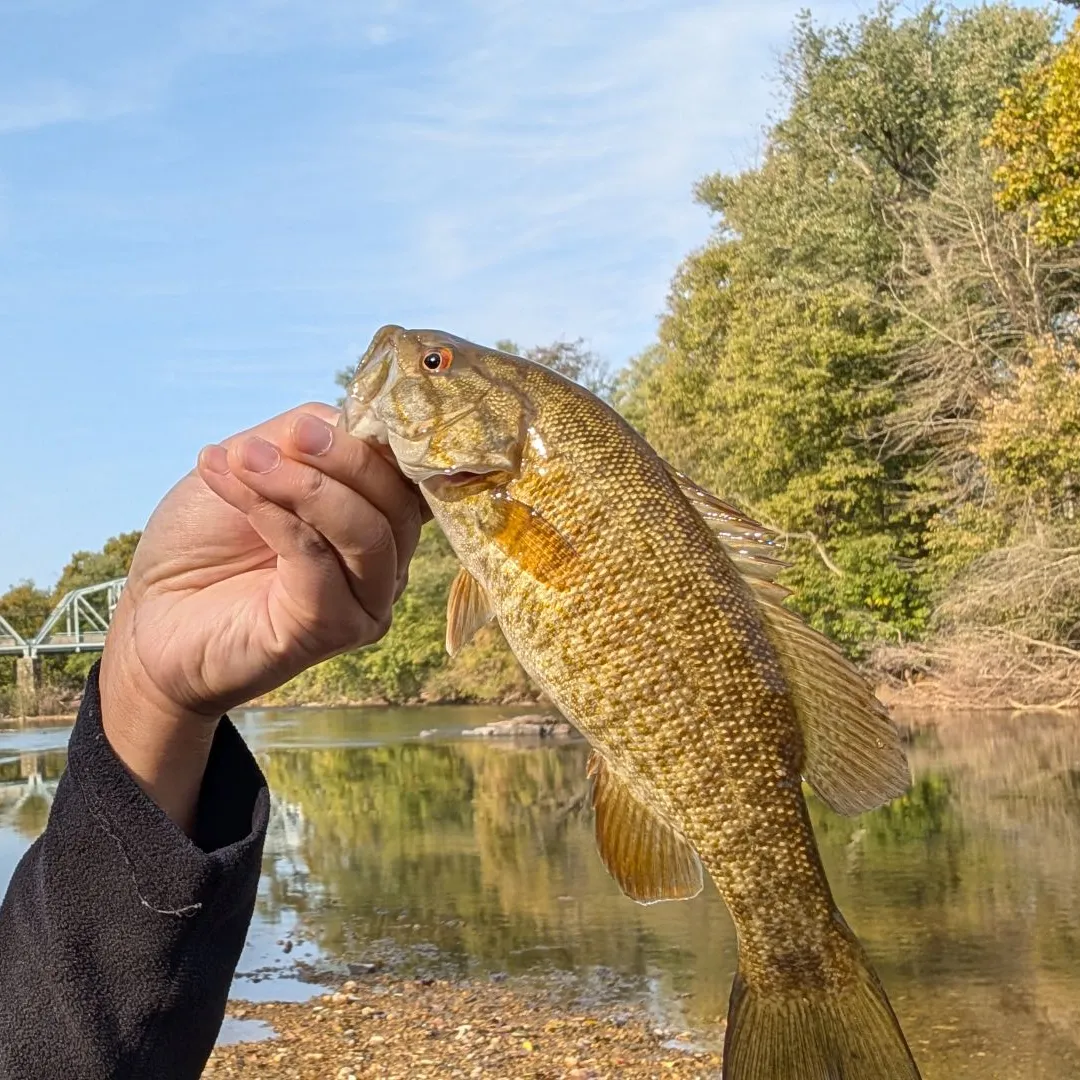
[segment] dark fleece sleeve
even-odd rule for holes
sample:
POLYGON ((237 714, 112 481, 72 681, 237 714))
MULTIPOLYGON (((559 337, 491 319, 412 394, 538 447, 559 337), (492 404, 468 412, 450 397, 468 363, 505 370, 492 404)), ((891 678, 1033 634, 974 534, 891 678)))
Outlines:
POLYGON ((103 733, 95 666, 70 741, 67 768, 59 784, 47 828, 19 863, 0 911, 0 1079, 5 1080, 104 1080, 198 1078, 215 1041, 255 903, 269 804, 266 782, 245 744, 226 717, 218 727, 203 784, 195 840, 191 840, 142 792, 115 756, 103 733))

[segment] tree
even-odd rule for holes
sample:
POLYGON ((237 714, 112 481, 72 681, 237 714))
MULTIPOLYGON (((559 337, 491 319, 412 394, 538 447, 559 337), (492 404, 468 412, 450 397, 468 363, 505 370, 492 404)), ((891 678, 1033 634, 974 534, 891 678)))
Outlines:
POLYGON ((1000 185, 999 204, 1007 210, 1031 209, 1036 213, 1031 229, 1038 242, 1060 248, 1080 241, 1080 26, 1076 27, 1053 56, 1030 72, 1019 86, 1006 91, 988 141, 1005 156, 995 175, 1000 185))
POLYGON ((24 581, 12 587, 0 597, 0 613, 23 638, 31 637, 38 631, 52 609, 53 603, 50 593, 35 586, 32 581, 24 581))
POLYGON ((819 29, 807 15, 799 20, 782 72, 789 107, 769 131, 761 165, 736 176, 715 173, 698 184, 697 197, 717 218, 716 230, 704 248, 688 257, 675 278, 657 343, 619 380, 619 407, 672 462, 743 506, 782 533, 793 565, 782 577, 796 591, 791 603, 856 654, 867 652, 874 640, 907 639, 927 631, 934 587, 925 574, 928 526, 939 505, 926 495, 925 473, 937 451, 926 438, 892 439, 897 413, 908 407, 907 360, 925 330, 904 308, 913 223, 934 193, 949 162, 984 135, 1002 86, 1018 84, 1021 74, 1049 44, 1054 24, 1044 15, 997 4, 971 11, 944 11, 933 5, 899 20, 891 3, 851 24, 819 29))
POLYGON ((141 536, 141 530, 120 534, 107 540, 100 552, 81 551, 74 553, 62 572, 55 590, 58 598, 68 591, 104 582, 127 575, 137 546, 141 536))

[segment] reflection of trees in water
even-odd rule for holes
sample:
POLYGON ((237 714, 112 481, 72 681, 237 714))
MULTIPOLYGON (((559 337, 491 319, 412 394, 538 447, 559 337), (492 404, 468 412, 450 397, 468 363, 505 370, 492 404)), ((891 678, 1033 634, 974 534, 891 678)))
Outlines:
POLYGON ((815 806, 814 817, 838 900, 877 958, 888 982, 908 987, 911 1015, 930 1026, 940 1021, 941 994, 953 995, 969 1013, 966 1024, 981 1027, 988 1039, 1002 1039, 1000 1017, 1010 1017, 1006 1030, 1018 1047, 1025 1046, 1035 1075, 1069 1076, 1052 1064, 1080 1051, 1075 1039, 1080 1024, 1080 810, 1071 778, 1080 763, 1080 728, 1075 718, 983 715, 949 718, 943 728, 919 737, 910 755, 916 780, 907 797, 855 821, 840 819, 815 806))
MULTIPOLYGON (((579 743, 525 749, 475 742, 389 745, 377 748, 274 752, 265 768, 278 795, 302 806, 306 824, 302 856, 313 877, 324 881, 335 905, 318 918, 321 943, 332 952, 362 957, 370 941, 389 936, 401 942, 429 941, 462 963, 472 958, 487 969, 523 970, 547 961, 564 970, 600 964, 643 973, 647 968, 646 951, 666 950, 674 967, 687 965, 685 935, 665 935, 671 916, 656 907, 645 912, 620 895, 596 855, 590 818, 575 811, 585 790, 586 747, 579 743)), ((699 918, 725 916, 701 907, 699 918)))
MULTIPOLYGON (((669 990, 692 990, 691 1017, 717 1016, 725 1007, 734 960, 733 935, 724 909, 711 889, 700 901, 641 908, 621 896, 595 854, 590 813, 573 809, 582 802, 586 748, 579 743, 524 749, 505 744, 464 741, 453 743, 407 743, 368 748, 272 751, 265 766, 273 791, 303 812, 299 846, 301 876, 272 888, 265 902, 309 913, 308 927, 331 953, 361 959, 373 941, 430 942, 463 964, 471 958, 483 969, 523 970, 547 961, 562 969, 606 965, 624 972, 654 973, 669 990)), ((960 726, 917 742, 911 754, 916 780, 907 796, 857 820, 838 818, 812 800, 812 814, 836 896, 913 1022, 934 1024, 933 1010, 948 986, 991 1010, 1024 1008, 1069 1017, 1080 1000, 1080 874, 1078 870, 1080 729, 1023 719, 1013 726, 984 716, 971 729, 960 726)))

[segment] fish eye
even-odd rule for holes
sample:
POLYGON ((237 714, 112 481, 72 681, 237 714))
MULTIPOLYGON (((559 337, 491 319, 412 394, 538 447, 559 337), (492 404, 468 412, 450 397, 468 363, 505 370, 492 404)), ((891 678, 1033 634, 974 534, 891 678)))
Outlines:
POLYGON ((432 350, 424 355, 422 360, 422 364, 425 369, 432 372, 443 371, 450 367, 452 360, 452 352, 446 347, 432 350))

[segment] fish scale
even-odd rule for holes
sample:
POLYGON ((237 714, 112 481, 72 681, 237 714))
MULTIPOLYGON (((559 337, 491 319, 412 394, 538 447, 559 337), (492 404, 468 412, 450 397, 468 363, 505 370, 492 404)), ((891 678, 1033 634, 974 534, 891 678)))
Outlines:
POLYGON ((778 606, 772 563, 732 547, 746 534, 757 549, 767 545, 767 532, 748 518, 722 534, 735 510, 679 476, 607 404, 549 369, 442 333, 389 326, 377 333, 351 384, 343 421, 353 433, 388 441, 403 472, 416 481, 464 568, 451 594, 447 645, 456 647, 492 615, 521 664, 595 748, 591 764, 599 853, 627 894, 643 902, 688 898, 700 891, 702 864, 719 889, 738 931, 739 957, 725 1039, 725 1076, 731 1080, 907 1080, 919 1076, 883 989, 835 904, 821 863, 802 790, 804 773, 836 808, 855 813, 896 795, 907 782, 906 761, 887 716, 832 645, 778 606))

